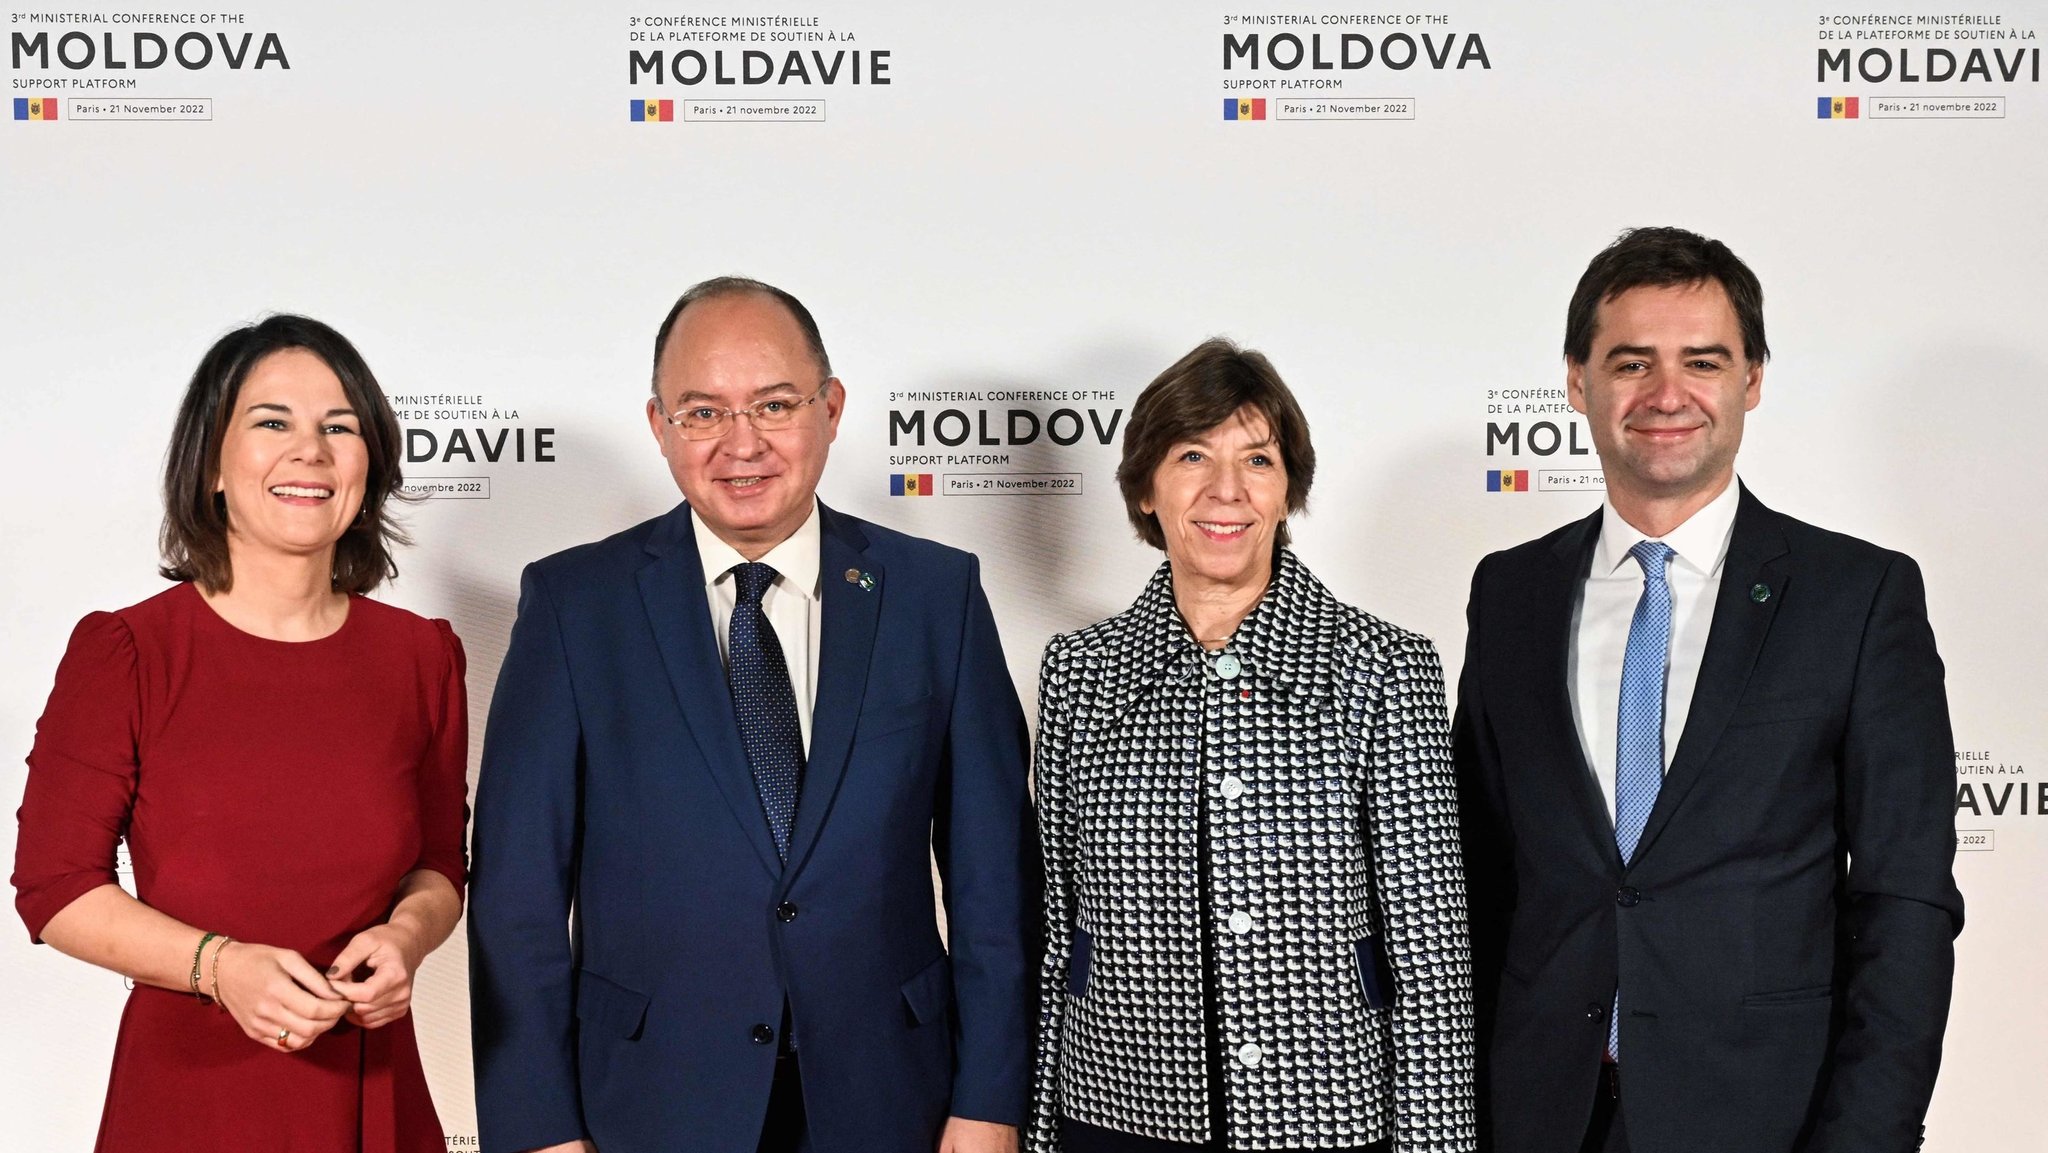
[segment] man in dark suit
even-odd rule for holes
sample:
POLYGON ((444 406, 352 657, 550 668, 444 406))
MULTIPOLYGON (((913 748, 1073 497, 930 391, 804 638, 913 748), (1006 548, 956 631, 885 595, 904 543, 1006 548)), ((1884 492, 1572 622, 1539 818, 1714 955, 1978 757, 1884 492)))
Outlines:
POLYGON ((484 1153, 534 1150, 873 1153, 997 1153, 1014 1149, 1028 1094, 1028 954, 1042 884, 1027 818, 1025 728, 973 556, 830 511, 814 495, 845 400, 810 313, 790 294, 758 282, 722 277, 686 292, 659 330, 648 422, 686 502, 664 516, 530 565, 490 714, 477 801, 469 924, 478 1112, 484 1153), (932 856, 944 883, 949 953, 935 921, 932 856))
POLYGON ((1939 1062, 1963 903, 1952 879, 1954 763, 1943 681, 1917 567, 1910 558, 1770 511, 1734 479, 1744 417, 1759 401, 1766 351, 1758 280, 1724 245, 1676 228, 1631 230, 1590 263, 1569 306, 1565 350, 1569 402, 1585 416, 1605 473, 1607 502, 1588 518, 1482 561, 1474 575, 1455 737, 1465 824, 1480 1024, 1482 1127, 1502 1153, 1636 1150, 1640 1153, 1888 1153, 1916 1148, 1939 1062))

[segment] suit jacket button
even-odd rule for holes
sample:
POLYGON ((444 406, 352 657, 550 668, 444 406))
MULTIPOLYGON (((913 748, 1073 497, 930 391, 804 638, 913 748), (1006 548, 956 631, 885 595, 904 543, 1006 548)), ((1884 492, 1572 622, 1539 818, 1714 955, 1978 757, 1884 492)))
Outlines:
POLYGON ((1246 1067, 1257 1067, 1263 1059, 1263 1053, 1261 1047, 1254 1043, 1246 1043, 1235 1053, 1239 1061, 1246 1067))
POLYGON ((1590 1021, 1599 1021, 1604 1019, 1608 1007, 1599 1003, 1589 1003, 1586 1010, 1586 1018, 1590 1021))
POLYGON ((750 1031, 751 1040, 757 1045, 766 1045, 773 1042, 775 1035, 774 1029, 766 1024, 756 1024, 750 1031))
POLYGON ((798 907, 792 902, 783 902, 777 906, 775 913, 778 919, 785 923, 792 922, 798 916, 798 907))
POLYGON ((1641 895, 1639 890, 1631 886, 1623 886, 1617 891, 1616 902, 1620 907, 1631 908, 1637 906, 1641 900, 1641 895))

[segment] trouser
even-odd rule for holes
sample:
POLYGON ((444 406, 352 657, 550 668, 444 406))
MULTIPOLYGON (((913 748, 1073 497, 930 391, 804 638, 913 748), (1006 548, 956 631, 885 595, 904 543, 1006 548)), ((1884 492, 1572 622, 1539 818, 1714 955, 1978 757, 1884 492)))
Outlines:
POLYGON ((794 1051, 778 1057, 763 1129, 758 1147, 759 1153, 810 1153, 811 1147, 804 1107, 798 1058, 794 1051))

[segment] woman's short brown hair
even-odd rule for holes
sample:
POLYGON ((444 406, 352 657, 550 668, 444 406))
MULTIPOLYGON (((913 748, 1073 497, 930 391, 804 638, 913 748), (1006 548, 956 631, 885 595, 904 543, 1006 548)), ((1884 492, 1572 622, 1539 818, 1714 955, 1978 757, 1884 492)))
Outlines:
MULTIPOLYGON (((1199 437, 1249 406, 1265 418, 1287 474, 1287 506, 1290 514, 1305 511, 1316 462, 1306 420, 1296 400, 1266 357, 1220 337, 1203 341, 1150 383, 1133 406, 1126 426, 1117 478, 1131 522, 1142 540, 1156 548, 1165 549, 1165 536, 1157 518, 1140 507, 1150 497, 1153 475, 1174 445, 1199 437)), ((1290 538, 1285 521, 1276 528, 1276 545, 1287 546, 1290 538)))
POLYGON ((160 574, 170 580, 195 581, 210 592, 227 592, 233 584, 225 500, 217 490, 223 441, 243 383, 257 364, 275 352, 300 348, 320 358, 336 375, 359 420, 368 455, 368 473, 361 512, 336 544, 332 578, 335 592, 366 593, 397 574, 393 549, 412 542, 386 512, 391 499, 401 499, 402 436, 399 424, 378 383, 355 347, 332 327, 304 316, 278 314, 225 335, 207 351, 186 389, 166 455, 160 574))

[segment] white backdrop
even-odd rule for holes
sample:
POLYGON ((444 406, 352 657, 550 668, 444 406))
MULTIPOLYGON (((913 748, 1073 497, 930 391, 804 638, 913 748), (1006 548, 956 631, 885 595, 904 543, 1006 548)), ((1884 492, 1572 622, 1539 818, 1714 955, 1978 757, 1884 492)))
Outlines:
MULTIPOLYGON (((821 492, 836 507, 979 551, 1016 680, 1029 703, 1045 638, 1122 608, 1158 559, 1127 531, 1112 477, 1116 446, 1097 437, 1154 374, 1205 335, 1226 334, 1267 352, 1304 400, 1324 462, 1298 550, 1338 594, 1433 637, 1456 669, 1467 580, 1477 558, 1590 511, 1599 497, 1589 439, 1560 406, 1562 312, 1584 262, 1625 225, 1672 222, 1727 240, 1762 276, 1775 351, 1739 469, 1759 497, 1793 514, 1913 553, 1925 567, 1963 767, 1957 872, 1970 909, 1929 1150, 2010 1153, 2040 1149, 2048 996, 2021 974, 2042 948, 2048 615, 2035 592, 2048 541, 2035 492, 2046 287, 2048 122, 2034 4, 1897 0, 1885 6, 1727 2, 1710 14, 1637 4, 1373 3, 916 5, 908 2, 254 5, 223 12, 86 3, 5 9, 12 118, 1 124, 0 501, 0 746, 23 754, 75 619, 153 594, 159 464, 183 381, 220 332, 276 309, 320 316, 356 340, 414 430, 408 477, 444 490, 409 515, 418 541, 388 599, 453 621, 470 651, 471 715, 479 738, 525 561, 664 511, 677 497, 640 417, 654 328, 683 286, 734 271, 790 287, 816 312, 851 399, 821 492), (1013 408, 1077 441, 1005 444, 1013 408), (1537 492, 1487 493, 1487 469, 1528 469, 1537 492), (972 474, 1028 474, 1023 493, 972 495, 972 474), (934 474, 940 496, 891 498, 897 472, 934 474), (1264 119, 1224 119, 1224 97, 1264 100, 1264 119), (632 121, 631 102, 669 100, 671 120, 632 121), (1831 97, 1856 97, 1855 118, 1816 115, 1831 97)), ((95 1132, 122 981, 29 944, 19 931, 0 944, 9 1008, 0 1054, 0 1145, 83 1149, 95 1132)), ((429 1073, 453 1149, 474 1143, 461 935, 428 962, 416 1002, 429 1073)), ((8 756, 0 795, 18 797, 24 769, 8 756)))

